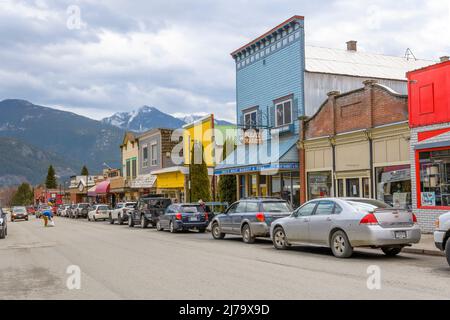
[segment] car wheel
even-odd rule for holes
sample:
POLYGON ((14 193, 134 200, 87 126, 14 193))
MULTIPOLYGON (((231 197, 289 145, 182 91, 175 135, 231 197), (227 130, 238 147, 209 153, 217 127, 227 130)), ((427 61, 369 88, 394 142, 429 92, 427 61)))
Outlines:
POLYGON ((225 238, 226 234, 221 232, 219 225, 216 221, 212 226, 211 231, 213 238, 217 240, 220 240, 225 238))
POLYGON ((347 236, 343 231, 339 230, 339 231, 334 232, 331 238, 331 249, 332 251, 334 256, 338 258, 350 258, 353 253, 353 249, 347 236))
POLYGON ((114 221, 111 214, 109 216, 109 222, 110 224, 114 224, 114 221))
POLYGON ((251 234, 251 230, 249 225, 247 224, 245 224, 242 229, 242 235, 244 243, 250 244, 255 242, 255 237, 251 234))
POLYGON ((161 225, 160 221, 157 221, 156 226, 156 230, 159 231, 163 231, 164 230, 161 226, 161 225))
POLYGON ((134 227, 134 222, 133 217, 134 216, 130 215, 128 221, 128 226, 131 227, 129 228, 134 227))
POLYGON ((447 249, 445 249, 447 261, 450 266, 450 238, 449 238, 446 243, 446 247, 445 248, 447 249))
POLYGON ((145 215, 141 215, 140 224, 141 228, 143 229, 147 228, 148 224, 148 222, 146 218, 145 219, 145 215))
POLYGON ((169 225, 169 229, 171 233, 176 233, 176 230, 174 226, 174 223, 171 221, 169 225))
POLYGON ((122 217, 120 213, 118 216, 118 217, 117 221, 119 225, 122 225, 123 223, 122 217))
POLYGON ((274 247, 279 250, 284 250, 288 249, 289 246, 287 242, 285 232, 283 228, 282 227, 278 227, 274 229, 273 234, 273 239, 272 239, 274 247))
POLYGON ((386 256, 393 257, 397 255, 401 252, 403 248, 399 247, 383 247, 381 249, 386 256))
POLYGON ((11 219, 11 222, 14 222, 14 219, 11 219))

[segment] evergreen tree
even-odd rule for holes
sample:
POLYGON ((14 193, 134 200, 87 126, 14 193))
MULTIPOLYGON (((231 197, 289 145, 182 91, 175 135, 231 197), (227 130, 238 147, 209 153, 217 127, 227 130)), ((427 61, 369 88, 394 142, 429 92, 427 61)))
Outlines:
POLYGON ((11 204, 14 206, 25 206, 33 204, 34 196, 33 190, 29 184, 27 183, 22 183, 17 190, 14 195, 12 199, 11 204))
POLYGON ((84 165, 81 171, 81 176, 88 176, 89 174, 89 172, 86 166, 87 165, 84 165))
MULTIPOLYGON (((235 175, 224 175, 220 176, 218 185, 219 199, 222 202, 228 202, 230 206, 233 203, 237 200, 236 196, 237 190, 236 186, 237 182, 235 175)), ((231 140, 227 140, 223 147, 222 160, 224 160, 233 152, 235 148, 235 143, 231 140), (232 148, 227 150, 227 145, 228 147, 232 146, 232 148)))
POLYGON ((45 184, 47 189, 56 189, 57 187, 57 182, 56 178, 55 171, 52 165, 50 165, 48 169, 48 173, 47 175, 45 184))
POLYGON ((191 189, 190 202, 196 202, 201 199, 206 202, 211 201, 210 181, 208 175, 208 169, 203 156, 204 151, 201 143, 195 142, 192 147, 190 166, 190 173, 191 189), (195 163, 194 159, 200 159, 201 156, 201 163, 195 163))

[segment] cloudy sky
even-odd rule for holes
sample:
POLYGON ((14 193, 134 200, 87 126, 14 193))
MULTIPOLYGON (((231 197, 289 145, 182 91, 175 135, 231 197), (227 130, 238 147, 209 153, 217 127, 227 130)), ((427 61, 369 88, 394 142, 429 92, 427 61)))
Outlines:
POLYGON ((307 44, 344 49, 346 40, 359 40, 359 50, 401 56, 410 47, 418 58, 433 59, 450 54, 450 1, 390 0, 319 0, 315 1, 293 0, 132 0, 0 0, 0 100, 11 98, 26 99, 34 103, 71 111, 97 119, 108 116, 117 111, 129 111, 143 105, 154 106, 167 113, 190 114, 209 111, 224 119, 234 119, 235 91, 234 65, 229 53, 288 18, 296 14, 305 16, 307 44))

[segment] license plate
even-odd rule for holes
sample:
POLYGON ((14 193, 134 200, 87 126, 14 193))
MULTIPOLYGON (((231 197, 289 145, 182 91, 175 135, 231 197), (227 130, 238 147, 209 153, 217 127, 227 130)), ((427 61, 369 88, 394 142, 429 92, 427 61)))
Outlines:
POLYGON ((200 220, 197 218, 199 217, 190 217, 190 219, 189 220, 193 222, 200 220))
POLYGON ((407 232, 405 231, 396 231, 395 234, 395 238, 398 239, 406 239, 407 237, 407 232))

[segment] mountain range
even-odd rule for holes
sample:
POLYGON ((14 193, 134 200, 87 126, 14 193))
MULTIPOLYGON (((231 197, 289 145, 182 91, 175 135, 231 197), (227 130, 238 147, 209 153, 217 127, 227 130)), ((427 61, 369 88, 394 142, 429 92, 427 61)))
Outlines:
MULTIPOLYGON (((161 127, 174 129, 179 128, 188 123, 191 123, 205 117, 202 115, 192 115, 177 117, 162 112, 154 107, 144 106, 138 109, 128 112, 118 112, 109 117, 102 119, 102 122, 106 124, 112 125, 127 131, 144 132, 150 129, 161 127)), ((215 120, 218 125, 230 125, 231 123, 224 120, 215 120)))
MULTIPOLYGON (((185 124, 197 120, 202 117, 194 115, 178 118, 160 111, 154 107, 144 106, 132 112, 121 112, 100 121, 94 120, 74 113, 37 105, 24 100, 14 99, 0 100, 0 187, 10 185, 16 185, 24 181, 34 184, 42 183, 45 177, 48 166, 53 163, 57 174, 63 180, 80 172, 83 165, 87 166, 91 173, 101 173, 104 163, 112 167, 120 167, 120 160, 121 156, 119 147, 122 142, 125 131, 141 132, 154 128, 180 128, 185 124)), ((220 124, 231 124, 225 121, 216 120, 220 124)))

